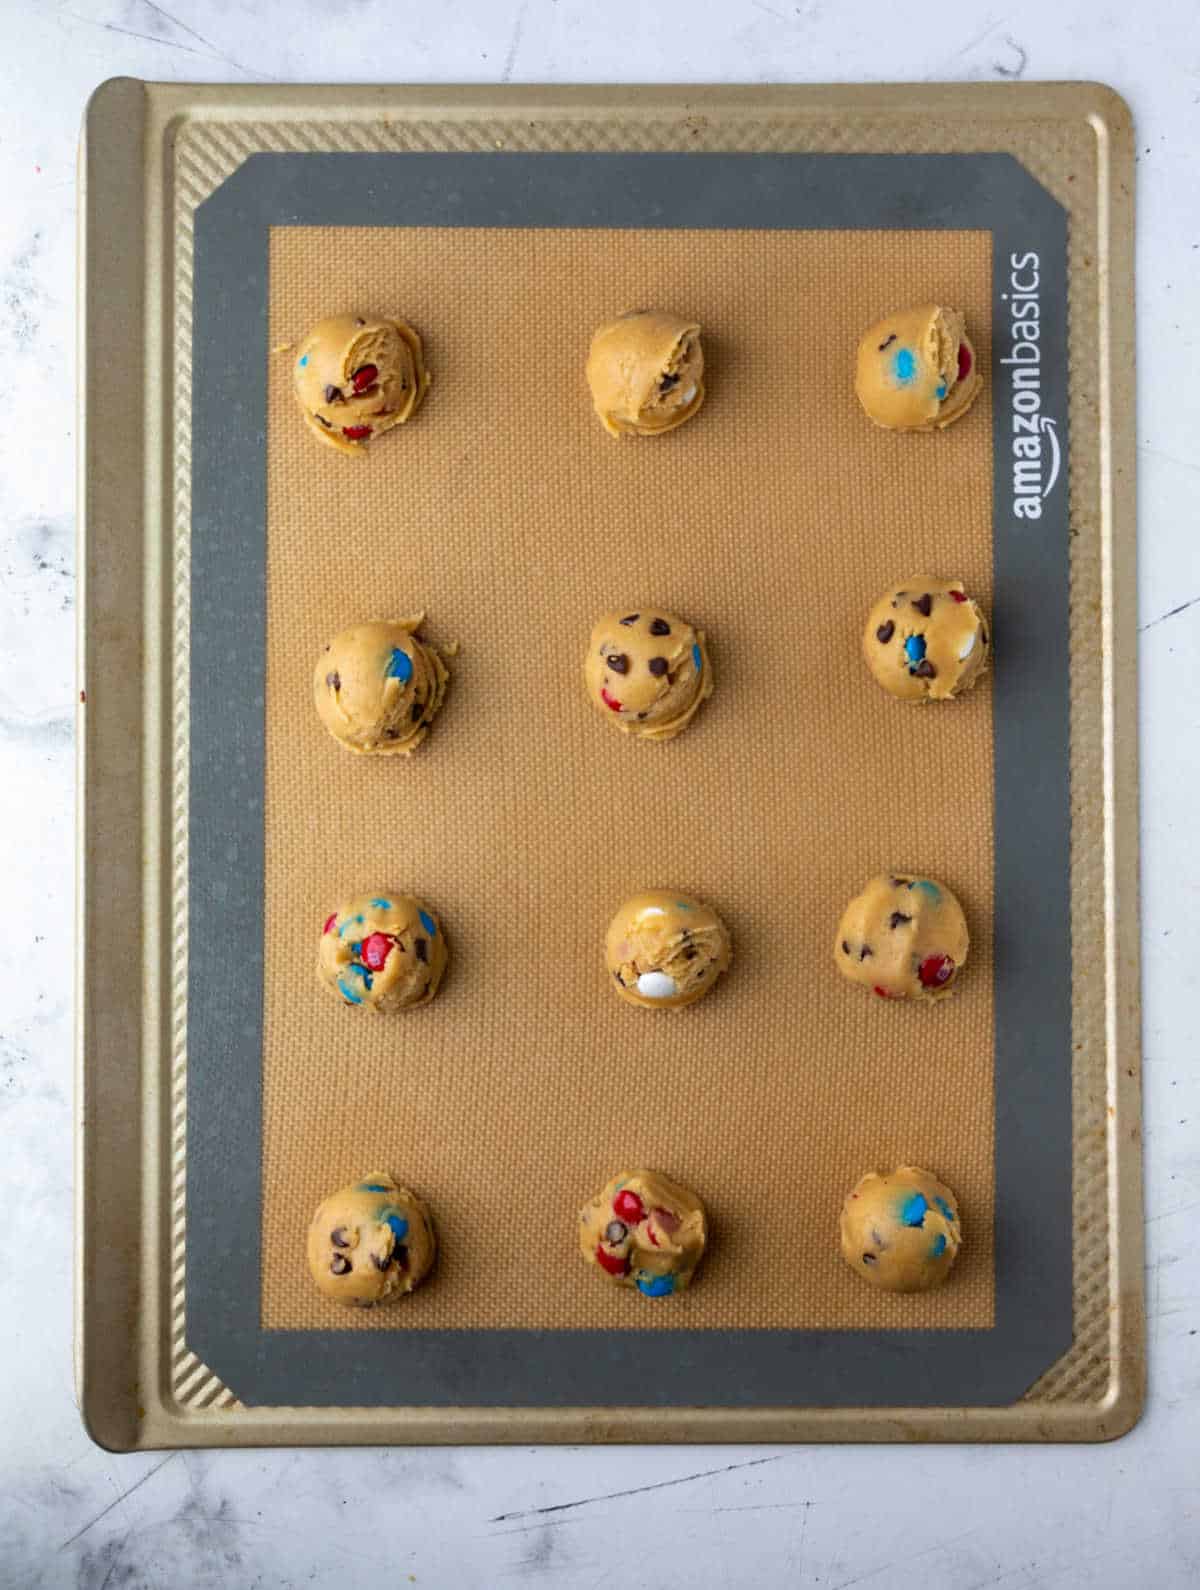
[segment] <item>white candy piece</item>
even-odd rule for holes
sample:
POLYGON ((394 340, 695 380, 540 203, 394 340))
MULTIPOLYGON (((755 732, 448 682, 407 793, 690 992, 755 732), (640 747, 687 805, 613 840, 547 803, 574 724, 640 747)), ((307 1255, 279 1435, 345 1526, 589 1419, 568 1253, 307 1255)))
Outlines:
POLYGON ((691 403, 695 397, 697 389, 696 384, 690 384, 683 394, 682 401, 684 406, 691 403))
POLYGON ((678 992, 678 984, 669 974, 653 971, 640 974, 637 981, 637 991, 645 997, 653 999, 664 999, 674 997, 678 992))
POLYGON ((973 652, 976 642, 976 637, 974 631, 967 635, 959 652, 959 660, 965 660, 973 652))

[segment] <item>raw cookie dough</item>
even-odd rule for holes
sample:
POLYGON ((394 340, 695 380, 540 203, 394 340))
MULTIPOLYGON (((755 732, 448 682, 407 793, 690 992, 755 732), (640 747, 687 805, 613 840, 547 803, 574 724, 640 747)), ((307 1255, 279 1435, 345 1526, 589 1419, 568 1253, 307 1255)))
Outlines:
POLYGON ((310 430, 329 445, 351 456, 361 455, 372 438, 409 419, 418 407, 429 384, 419 333, 402 319, 344 314, 321 320, 298 345, 293 370, 294 391, 310 430))
POLYGON ((609 1182, 601 1193, 586 1203, 580 1214, 579 1244, 584 1258, 621 1285, 634 1287, 645 1296, 657 1299, 688 1287, 706 1245, 706 1215, 701 1201, 691 1190, 653 1171, 624 1172, 609 1182))
POLYGON ((891 694, 905 700, 946 700, 969 689, 983 672, 988 658, 989 634, 987 620, 978 603, 966 595, 962 583, 918 574, 884 593, 870 611, 863 637, 863 655, 875 679, 891 694))
POLYGON ((587 376, 596 413, 610 434, 654 435, 676 428, 692 416, 704 401, 703 360, 699 324, 664 311, 638 310, 625 312, 599 327, 592 338, 587 365, 587 376))
POLYGON ((624 732, 653 740, 669 740, 681 732, 713 690, 713 680, 703 633, 671 614, 642 607, 604 615, 593 629, 585 662, 585 679, 590 699, 609 721, 624 732))
POLYGON ((630 1003, 649 1008, 676 1008, 692 1003, 706 994, 730 964, 732 952, 728 930, 712 908, 687 895, 667 890, 651 890, 626 899, 609 925, 606 942, 606 963, 617 993, 630 1003))
POLYGON ((449 959, 445 937, 435 917, 424 903, 406 894, 384 891, 352 898, 326 918, 319 943, 318 980, 345 1004, 387 1013, 432 1001, 449 959))
POLYGON ((336 740, 351 751, 384 755, 411 753, 422 741, 443 700, 449 675, 440 654, 417 634, 425 614, 418 614, 408 619, 359 623, 340 632, 317 659, 313 677, 314 702, 322 722, 336 740))
POLYGON ((958 971, 966 960, 969 944, 966 922, 959 902, 945 885, 909 875, 886 874, 871 879, 862 892, 846 906, 833 948, 839 969, 850 980, 871 988, 880 998, 938 1000, 950 994, 958 971))
POLYGON ((893 314, 865 331, 858 348, 855 390, 864 411, 875 424, 888 429, 925 431, 944 428, 965 414, 982 388, 977 357, 965 331, 963 316, 957 310, 928 305, 893 314))
POLYGON ((360 1182, 343 1188, 324 1200, 313 1217, 307 1236, 307 1261, 313 1278, 322 1295, 344 1305, 368 1308, 412 1292, 426 1276, 434 1261, 436 1244, 428 1209, 420 1198, 383 1172, 372 1172, 360 1182))
POLYGON ((889 1175, 872 1172, 863 1177, 844 1202, 840 1219, 841 1251, 848 1264, 875 1287, 894 1292, 925 1291, 945 1281, 963 1240, 956 1195, 927 1171, 902 1165, 889 1175))

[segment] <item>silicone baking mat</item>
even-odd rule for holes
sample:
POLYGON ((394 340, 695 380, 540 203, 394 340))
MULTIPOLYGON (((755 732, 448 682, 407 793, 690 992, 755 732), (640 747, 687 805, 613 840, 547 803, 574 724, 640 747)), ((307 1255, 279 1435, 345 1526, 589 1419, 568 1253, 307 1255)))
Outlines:
POLYGON ((314 443, 294 402, 290 352, 271 361, 267 434, 262 1320, 265 1327, 386 1330, 507 1327, 639 1329, 992 1325, 992 723, 990 682, 945 712, 907 710, 875 688, 857 652, 866 610, 893 579, 946 568, 991 604, 991 429, 988 397, 944 437, 888 437, 867 424, 848 382, 859 332, 880 315, 879 281, 903 304, 932 299, 964 308, 988 379, 992 236, 987 232, 276 227, 270 240, 270 346, 294 340, 330 306, 330 257, 347 306, 400 307, 424 332, 434 384, 419 420, 356 463, 314 443), (327 736, 310 708, 311 668, 327 639, 347 622, 426 607, 430 633, 460 641, 449 701, 425 748, 404 762, 347 756, 327 736), (390 1165, 431 1198, 443 1243, 439 1277, 405 1307, 355 1314, 317 1296, 299 1262, 309 1216, 325 1193, 375 1165, 390 1165), (975 929, 961 995, 932 1009, 887 1010, 835 974, 831 946, 841 907, 872 872, 913 867, 952 883, 975 929), (356 1018, 315 986, 312 942, 340 897, 373 888, 409 888, 436 903, 453 949, 453 970, 434 1005, 398 1022, 356 1018), (714 1223, 713 1259, 676 1307, 646 1307, 578 1262, 577 1208, 619 1168, 660 1164, 704 1192, 714 1223), (686 615, 710 636, 717 692, 687 733, 668 746, 621 737, 587 704, 581 662, 595 617, 647 603, 686 615), (704 326, 709 395, 698 419, 660 442, 610 439, 594 417, 581 369, 592 327, 623 307, 676 302, 704 326), (866 1167, 934 1163, 963 1199, 970 1234, 952 1285, 913 1299, 876 1292, 843 1265, 832 1238, 842 1197, 866 1167), (734 971, 707 1001, 680 1013, 634 1010, 615 997, 602 959, 603 929, 621 899, 647 885, 679 887, 719 904, 737 940, 734 971))
POLYGON ((629 1408, 656 1409, 684 1436, 707 1409, 731 1435, 780 1410, 858 1410, 858 1433, 888 1433, 888 1410, 1004 1409, 1054 1383, 1056 1361, 1099 1361, 1079 1282, 1098 1268, 1080 1211, 1078 956, 1090 924, 1071 850, 1096 813, 1070 804, 1085 678, 1065 643, 1097 564, 1081 569, 1068 508, 1091 489, 1091 432, 1076 462, 1068 429, 1069 208, 1002 148, 952 153, 688 148, 251 150, 195 211, 190 243, 186 765, 180 853, 186 860, 186 1129, 179 1118, 175 1391, 235 1416, 282 1409, 394 1413, 396 1437, 517 1436, 524 1414, 565 1435, 589 1407, 626 1430, 629 1408), (459 643, 448 701, 425 748, 405 762, 348 757, 320 729, 309 698, 314 656, 345 623, 426 609, 431 638, 459 643), (354 462, 313 444, 293 404, 289 347, 322 314, 352 308, 405 314, 423 332, 434 385, 417 419, 354 462), (931 1010, 886 1006, 841 982, 830 953, 839 910, 870 873, 894 867, 944 878, 965 903, 973 946, 955 998, 931 1010), (442 1242, 436 1277, 400 1307, 350 1315, 315 1296, 303 1267, 303 1230, 321 1195, 375 1166, 393 1169, 430 1198, 442 1242), (618 736, 585 701, 580 670, 588 629, 600 611, 647 602, 681 613, 708 632, 718 690, 682 739, 659 747, 618 736), (961 702, 927 711, 889 701, 857 656, 864 612, 885 585, 921 571, 961 577, 992 611, 998 668, 961 702), (433 1005, 390 1021, 344 1010, 317 988, 312 968, 319 925, 343 895, 374 887, 412 889, 438 909, 452 948, 451 972, 433 1005), (702 1191, 714 1236, 696 1287, 658 1308, 602 1283, 576 1255, 575 1210, 618 1167, 663 1168, 702 1191), (941 436, 893 436, 868 425, 849 386, 857 335, 887 309, 926 300, 964 309, 986 382, 972 413, 941 436), (960 1193, 967 1241, 949 1285, 928 1297, 894 1298, 864 1287, 836 1254, 837 1207, 858 1174, 905 1159, 930 1166, 960 1193), (710 394, 698 418, 668 438, 614 443, 593 418, 581 369, 592 328, 622 307, 673 306, 702 323, 710 394), (703 1004, 673 1016, 630 1009, 608 989, 600 950, 606 920, 625 894, 669 884, 715 903, 734 932, 734 969, 703 1004))

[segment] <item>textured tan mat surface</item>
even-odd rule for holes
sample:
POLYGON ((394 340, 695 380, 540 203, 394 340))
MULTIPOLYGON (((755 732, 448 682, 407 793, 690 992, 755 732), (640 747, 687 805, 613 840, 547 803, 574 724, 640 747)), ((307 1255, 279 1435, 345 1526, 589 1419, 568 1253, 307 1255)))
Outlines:
POLYGON ((906 708, 877 690, 857 655, 866 607, 890 580, 922 571, 960 577, 987 599, 991 586, 990 237, 983 233, 624 232, 282 228, 271 237, 270 345, 290 343, 325 313, 358 307, 407 315, 424 335, 434 383, 423 411, 358 462, 314 443, 292 402, 288 354, 270 356, 262 1322, 269 1327, 979 1327, 992 1323, 992 755, 990 682, 942 709, 906 708), (308 693, 316 653, 346 623, 427 608, 430 639, 460 642, 449 699, 427 743, 411 760, 352 758, 321 730, 308 693), (840 908, 871 872, 891 867, 924 871, 951 884, 967 909, 973 948, 957 997, 932 1010, 886 1006, 838 978, 830 951, 840 908), (348 1313, 316 1297, 303 1266, 303 1231, 321 1196, 376 1166, 394 1170, 431 1200, 443 1245, 435 1279, 407 1302, 372 1314, 348 1313), (686 735, 665 747, 628 741, 603 722, 582 695, 581 655, 596 615, 653 601, 707 630, 718 689, 686 735), (849 387, 858 332, 889 308, 937 298, 964 308, 986 382, 973 412, 943 436, 896 437, 873 429, 849 387), (709 1203, 715 1238, 693 1290, 659 1307, 605 1284, 576 1257, 575 1211, 614 1171, 643 1163, 691 1182, 709 1203), (321 923, 343 895, 378 887, 417 891, 439 911, 452 949, 451 970, 434 1005, 388 1020, 341 1008, 317 988, 312 967, 321 923), (961 1196, 967 1240, 951 1284, 932 1297, 895 1299, 872 1292, 836 1256, 840 1198, 862 1171, 908 1157, 935 1169, 961 1196), (592 415, 582 372, 590 330, 612 312, 645 303, 696 315, 703 324, 710 394, 697 419, 663 439, 612 441, 592 415), (736 940, 733 971, 700 1006, 671 1015, 626 1007, 606 985, 602 933, 621 897, 647 884, 680 887, 717 905, 736 940))

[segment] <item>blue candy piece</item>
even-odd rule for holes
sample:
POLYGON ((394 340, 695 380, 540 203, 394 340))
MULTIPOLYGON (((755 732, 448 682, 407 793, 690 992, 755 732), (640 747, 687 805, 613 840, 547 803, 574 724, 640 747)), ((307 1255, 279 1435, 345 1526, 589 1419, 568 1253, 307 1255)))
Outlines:
POLYGON ((900 1218, 904 1225, 911 1227, 922 1227, 929 1206, 926 1199, 920 1192, 913 1192, 903 1202, 900 1209, 900 1218))
POLYGON ((436 922, 423 910, 419 910, 418 914, 420 923, 426 932, 431 938, 436 936, 437 930, 436 922))
POLYGON ((915 664, 923 660, 926 654, 926 643, 923 635, 911 635, 904 641, 904 649, 909 661, 915 664))
POLYGON ((945 381, 938 384, 935 394, 936 398, 940 401, 944 399, 948 390, 945 381))
POLYGON ((372 975, 366 967, 352 962, 344 968, 344 974, 356 976, 361 979, 366 989, 370 990, 372 986, 372 975))
POLYGON ((361 955, 362 946, 361 942, 355 942, 350 946, 353 954, 361 955))
POLYGON ((695 670, 698 673, 702 671, 703 661, 701 649, 699 644, 693 644, 692 651, 692 658, 695 670))
POLYGON ((934 1259, 940 1258, 946 1250, 947 1244, 947 1237, 940 1232, 935 1238, 930 1251, 930 1257, 934 1259))
POLYGON ((673 1276, 668 1274, 659 1276, 642 1275, 637 1278, 636 1285, 639 1291, 644 1295, 650 1297, 660 1297, 670 1295, 675 1289, 675 1281, 673 1276))
POLYGON ((896 381, 902 385, 909 385, 915 380, 917 373, 917 363, 916 356, 910 348, 899 348, 893 356, 893 371, 896 381))
POLYGON ((940 903, 941 897, 941 890, 930 880, 919 879, 913 881, 910 886, 911 889, 918 890, 926 894, 934 904, 940 903))
POLYGON ((376 1183, 365 1182, 358 1185, 358 1190, 383 1193, 391 1191, 392 1189, 382 1184, 376 1183))
POLYGON ((408 1233, 409 1225, 407 1219, 394 1214, 387 1214, 384 1218, 391 1229, 397 1246, 404 1241, 408 1233))
POLYGON ((393 648, 385 674, 385 678, 394 678, 405 684, 412 678, 413 670, 412 660, 402 648, 393 648))
POLYGON ((343 979, 339 978, 337 984, 338 990, 346 1001, 356 1005, 361 1005, 363 1001, 362 997, 351 989, 343 979))
POLYGON ((945 1200, 938 1196, 934 1201, 937 1207, 941 1213, 949 1223, 954 1223, 956 1217, 952 1208, 945 1200))
POLYGON ((309 361, 309 356, 306 354, 299 359, 298 363, 301 368, 306 367, 309 361))
POLYGON ((380 898, 374 898, 370 903, 373 908, 384 910, 390 910, 393 903, 386 899, 380 898))

